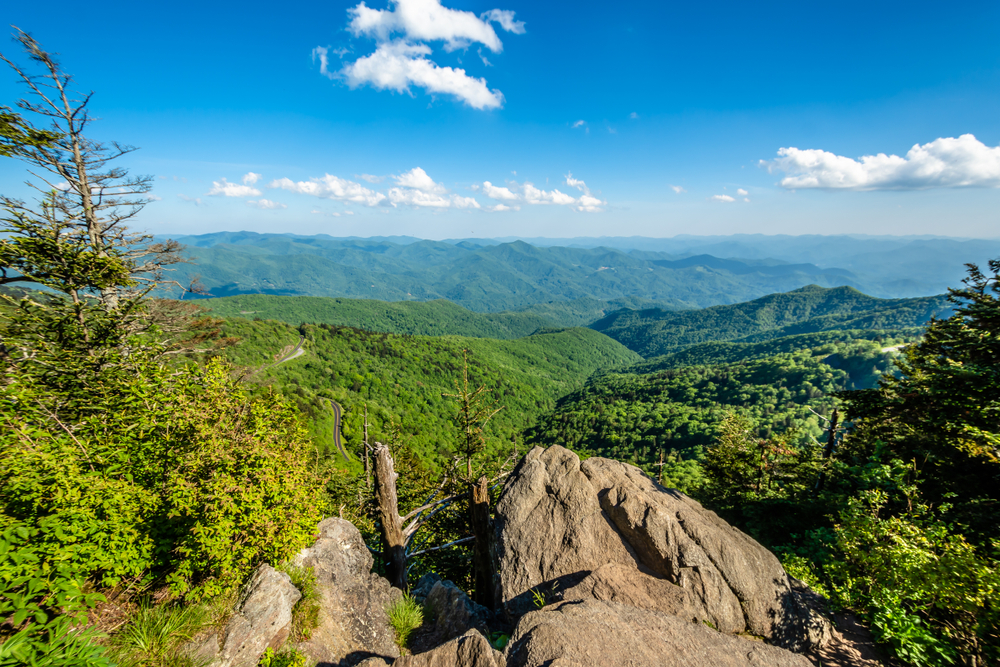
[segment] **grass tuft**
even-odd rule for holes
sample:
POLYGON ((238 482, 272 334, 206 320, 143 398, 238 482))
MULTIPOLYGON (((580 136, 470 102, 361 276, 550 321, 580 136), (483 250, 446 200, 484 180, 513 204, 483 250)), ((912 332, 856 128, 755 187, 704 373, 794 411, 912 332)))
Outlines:
POLYGON ((423 608, 413 597, 404 593, 402 597, 389 606, 386 611, 388 615, 390 624, 394 629, 396 637, 396 644, 402 649, 406 649, 412 633, 423 624, 423 608))

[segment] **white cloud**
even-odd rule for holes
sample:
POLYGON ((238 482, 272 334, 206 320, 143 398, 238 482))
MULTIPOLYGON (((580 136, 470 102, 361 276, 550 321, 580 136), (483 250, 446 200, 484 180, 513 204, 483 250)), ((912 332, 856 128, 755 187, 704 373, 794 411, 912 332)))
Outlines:
POLYGON ((186 195, 182 194, 178 194, 177 197, 186 202, 193 203, 197 206, 201 206, 203 201, 199 198, 192 198, 186 195))
POLYGON ((608 203, 588 194, 584 194, 579 199, 575 208, 575 210, 582 212, 600 212, 604 210, 602 207, 608 203))
POLYGON ((531 184, 526 182, 523 186, 524 200, 530 204, 546 204, 569 205, 575 204, 576 200, 571 196, 561 192, 557 188, 550 191, 540 190, 531 184))
POLYGON ((505 10, 493 9, 483 13, 480 17, 485 21, 498 23, 505 31, 517 34, 525 34, 525 22, 514 20, 515 12, 510 10, 505 10))
POLYGON ((634 120, 639 118, 638 114, 636 112, 632 112, 629 116, 630 119, 634 120))
POLYGON ((777 160, 759 162, 772 173, 778 171, 789 174, 779 182, 781 186, 790 189, 820 188, 824 189, 875 190, 887 189, 904 190, 943 187, 1000 187, 1000 147, 989 147, 980 142, 970 133, 956 138, 939 138, 925 145, 916 144, 903 156, 881 154, 863 156, 856 160, 818 149, 780 148, 777 160))
POLYGON ((206 194, 212 196, 240 197, 257 196, 262 195, 261 191, 248 185, 242 185, 234 183, 229 183, 223 178, 219 181, 213 181, 212 189, 206 194))
POLYGON ((574 122, 571 126, 572 128, 576 129, 586 125, 586 121, 585 121, 581 119, 574 122))
POLYGON ((278 188, 307 195, 339 201, 346 201, 372 207, 388 204, 386 195, 367 188, 358 183, 327 174, 321 178, 314 178, 309 181, 303 181, 295 182, 287 178, 283 178, 272 181, 267 187, 278 188))
POLYGON ((336 217, 340 217, 341 214, 338 212, 327 212, 315 209, 311 211, 312 214, 316 214, 329 216, 336 217))
POLYGON ((355 175, 355 176, 370 183, 378 183, 382 181, 384 177, 375 175, 365 174, 355 175))
POLYGON ((738 188, 740 189, 737 189, 737 194, 741 196, 745 196, 749 194, 748 191, 742 188, 738 188))
POLYGON ((499 90, 489 90, 485 79, 468 76, 463 68, 440 67, 426 57, 432 50, 426 45, 401 42, 391 42, 379 45, 375 52, 345 66, 341 72, 351 89, 367 84, 379 90, 391 89, 400 92, 409 92, 410 85, 421 87, 429 92, 453 95, 474 109, 490 109, 503 107, 504 97, 499 90))
POLYGON ((678 194, 688 192, 682 186, 676 185, 670 185, 669 187, 676 193, 678 194))
POLYGON ((487 58, 487 57, 482 54, 482 50, 480 47, 478 50, 477 48, 477 53, 481 59, 485 66, 490 67, 492 66, 492 64, 487 58))
POLYGON ((441 208, 480 208, 480 204, 473 198, 464 197, 457 195, 444 196, 433 192, 428 192, 411 188, 390 188, 387 194, 390 201, 395 205, 406 205, 418 207, 441 208))
POLYGON ((488 20, 495 21, 510 32, 523 32, 523 23, 518 24, 513 21, 514 13, 495 9, 485 13, 481 19, 472 13, 443 7, 439 0, 395 0, 393 11, 371 9, 363 2, 347 11, 351 18, 348 28, 356 36, 366 35, 385 42, 394 34, 402 34, 407 40, 426 41, 444 41, 446 50, 450 51, 463 48, 474 42, 481 43, 495 53, 502 52, 502 44, 488 20))
POLYGON ((262 174, 251 172, 249 172, 242 177, 242 183, 245 185, 252 185, 256 183, 263 178, 262 174))
POLYGON ((584 181, 574 178, 571 173, 567 173, 565 177, 565 182, 568 186, 576 188, 580 190, 586 194, 590 194, 589 187, 588 189, 584 181))
POLYGON ((314 63, 318 58, 320 62, 320 73, 328 78, 332 79, 336 77, 336 73, 330 71, 329 67, 328 48, 326 47, 318 46, 313 49, 311 55, 314 63))
POLYGON ((429 193, 443 194, 447 192, 447 188, 440 184, 433 181, 429 175, 420 167, 416 167, 411 170, 400 175, 392 177, 400 187, 412 188, 429 193))
POLYGON ((485 181, 482 186, 483 194, 488 197, 495 200, 515 201, 521 198, 516 194, 506 187, 493 186, 489 181, 485 181))
POLYGON ((744 198, 744 202, 748 203, 750 202, 749 198, 744 198))
POLYGON ((517 211, 521 210, 519 206, 509 206, 499 203, 491 207, 487 207, 485 210, 489 212, 494 212, 517 211))
POLYGON ((734 198, 728 195, 712 195, 711 200, 728 203, 733 202, 736 200, 734 198))
POLYGON ((154 194, 151 194, 147 196, 150 201, 160 201, 163 199, 162 198, 154 194))
POLYGON ((268 210, 283 209, 287 208, 287 205, 276 202, 263 198, 256 201, 253 200, 247 201, 247 204, 260 209, 268 210))

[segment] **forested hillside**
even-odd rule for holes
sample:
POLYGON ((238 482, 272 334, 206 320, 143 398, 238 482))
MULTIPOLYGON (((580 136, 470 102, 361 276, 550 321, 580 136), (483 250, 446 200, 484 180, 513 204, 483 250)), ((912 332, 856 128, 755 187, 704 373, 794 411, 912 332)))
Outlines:
MULTIPOLYGON (((361 444, 364 406, 368 404, 371 440, 390 441, 393 427, 427 465, 438 466, 454 454, 457 435, 452 423, 456 402, 442 395, 456 392, 456 382, 462 378, 463 350, 468 350, 470 380, 477 386, 483 383, 503 408, 490 424, 493 447, 507 448, 512 438, 555 404, 556 399, 581 386, 597 370, 626 366, 640 357, 602 334, 586 329, 555 330, 509 341, 478 338, 405 336, 372 332, 333 325, 303 326, 306 354, 251 375, 253 382, 271 384, 298 402, 309 417, 317 443, 331 455, 333 415, 324 398, 334 399, 344 407, 343 434, 353 451, 361 444)), ((228 359, 252 370, 274 363, 274 355, 299 341, 300 330, 280 322, 233 319, 224 324, 223 333, 239 337, 241 342, 226 351, 228 359)))
POLYGON ((520 241, 496 245, 426 241, 400 243, 385 239, 338 239, 241 232, 182 238, 192 263, 178 267, 174 275, 183 285, 197 275, 214 297, 255 293, 342 297, 394 301, 447 299, 473 311, 484 312, 519 310, 538 304, 587 298, 600 300, 635 299, 658 302, 670 307, 697 308, 723 303, 733 303, 814 283, 827 286, 865 286, 850 273, 839 269, 820 269, 812 265, 760 260, 682 260, 666 254, 598 248, 536 247, 520 241))
POLYGON ((791 335, 824 331, 859 329, 879 330, 902 329, 924 326, 932 317, 944 317, 952 312, 945 296, 908 299, 876 299, 849 287, 827 289, 812 285, 786 293, 769 295, 749 302, 708 308, 694 311, 665 311, 660 309, 634 310, 623 309, 594 322, 591 327, 606 334, 647 358, 670 353, 684 346, 711 341, 758 342, 791 335))

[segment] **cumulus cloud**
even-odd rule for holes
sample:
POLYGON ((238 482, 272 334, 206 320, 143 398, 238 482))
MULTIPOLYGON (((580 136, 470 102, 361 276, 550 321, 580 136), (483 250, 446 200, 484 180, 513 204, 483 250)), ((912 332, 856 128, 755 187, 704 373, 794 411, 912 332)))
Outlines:
MULTIPOLYGON (((503 45, 492 25, 497 24, 506 31, 518 34, 525 33, 524 22, 516 21, 514 11, 496 9, 490 10, 477 17, 474 13, 444 7, 439 0, 394 0, 391 9, 372 9, 363 2, 348 10, 349 21, 348 30, 356 37, 370 37, 377 41, 375 52, 346 65, 337 74, 330 70, 328 47, 315 47, 312 58, 320 62, 320 73, 331 78, 341 77, 353 88, 367 83, 379 90, 408 92, 411 85, 425 89, 429 92, 453 95, 471 107, 478 109, 500 108, 505 100, 499 90, 490 90, 485 80, 467 75, 464 69, 439 66, 429 58, 431 50, 426 42, 442 42, 446 52, 461 49, 477 42, 494 53, 502 53, 503 45)), ((492 65, 479 48, 478 52, 485 66, 492 65)))
POLYGON ((500 187, 492 185, 489 181, 485 181, 482 186, 483 194, 488 197, 495 200, 514 201, 519 200, 520 196, 506 187, 500 187))
POLYGON ((247 204, 260 209, 268 210, 283 209, 287 208, 287 205, 276 202, 263 198, 259 200, 253 200, 247 201, 247 204))
POLYGON ((514 12, 494 9, 484 13, 481 18, 470 12, 451 9, 442 6, 439 0, 395 0, 393 11, 371 9, 362 2, 347 12, 351 18, 348 28, 355 36, 368 36, 385 42, 394 34, 402 34, 407 40, 422 41, 444 41, 446 50, 450 51, 463 48, 474 42, 481 43, 495 53, 501 52, 503 47, 490 22, 496 22, 507 31, 519 34, 524 33, 524 24, 514 20, 514 12))
POLYGON ((871 190, 909 190, 948 187, 1000 187, 1000 147, 989 147, 980 142, 970 133, 956 138, 939 138, 925 145, 916 144, 903 156, 881 154, 864 156, 854 159, 817 149, 780 148, 777 160, 759 162, 772 173, 777 171, 788 174, 779 184, 788 189, 818 188, 822 189, 871 190))
POLYGON ((749 194, 748 191, 742 188, 738 188, 740 189, 737 189, 737 194, 741 196, 745 196, 749 194))
POLYGON ((471 107, 477 109, 490 109, 502 107, 505 99, 499 90, 490 90, 485 79, 470 77, 462 68, 440 67, 426 57, 431 53, 430 47, 422 44, 412 44, 397 41, 378 45, 375 52, 345 66, 341 72, 349 86, 355 88, 368 84, 378 90, 391 90, 409 93, 411 84, 429 92, 452 95, 471 107))
POLYGON ((713 195, 710 200, 728 203, 733 202, 736 200, 734 198, 728 195, 713 195))
POLYGON ((549 191, 540 190, 530 183, 526 182, 523 186, 523 196, 525 201, 530 204, 546 204, 569 205, 576 203, 576 200, 571 196, 556 189, 549 191))
POLYGON ((442 184, 436 183, 421 167, 416 167, 411 170, 400 175, 392 177, 400 187, 412 188, 429 193, 443 194, 448 191, 442 184))
POLYGON ((474 198, 464 197, 457 195, 443 195, 411 188, 390 188, 387 194, 390 201, 395 205, 406 205, 418 207, 443 208, 480 208, 480 204, 474 198))
POLYGON ((682 186, 676 185, 671 185, 669 186, 676 194, 684 193, 687 191, 682 186))
POLYGON ((509 206, 499 203, 493 206, 484 209, 489 212, 502 212, 514 210, 515 211, 519 211, 521 207, 517 206, 509 206))
POLYGON ((242 183, 245 185, 252 185, 259 181, 259 180, 263 178, 262 174, 251 172, 249 172, 242 177, 242 183))
POLYGON ((267 187, 278 188, 302 194, 339 201, 351 202, 371 207, 388 204, 387 195, 367 188, 358 183, 327 174, 320 178, 314 178, 309 181, 303 181, 295 182, 287 178, 283 178, 272 181, 267 187))
POLYGON ((229 183, 224 177, 219 181, 213 181, 211 190, 206 194, 212 196, 239 197, 258 196, 262 194, 261 191, 249 185, 244 185, 233 183, 229 183))

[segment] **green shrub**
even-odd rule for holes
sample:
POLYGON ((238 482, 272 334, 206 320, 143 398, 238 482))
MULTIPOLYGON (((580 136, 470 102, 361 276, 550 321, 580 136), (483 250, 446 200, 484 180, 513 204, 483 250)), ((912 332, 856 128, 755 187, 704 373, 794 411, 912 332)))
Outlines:
POLYGON ((84 594, 79 573, 64 561, 50 557, 37 547, 38 530, 22 525, 11 525, 0 536, 0 619, 7 619, 0 627, 0 666, 27 665, 50 667, 76 666, 101 667, 111 665, 102 648, 94 642, 100 636, 92 630, 74 627, 86 621, 88 610, 104 598, 98 594, 84 594))
POLYGON ((423 624, 424 616, 422 606, 408 594, 403 594, 403 596, 389 606, 387 610, 389 621, 395 632, 397 645, 402 649, 406 648, 413 632, 423 624))
POLYGON ((258 664, 258 667, 306 667, 307 663, 307 659, 305 655, 293 648, 276 652, 270 647, 265 650, 258 664))

